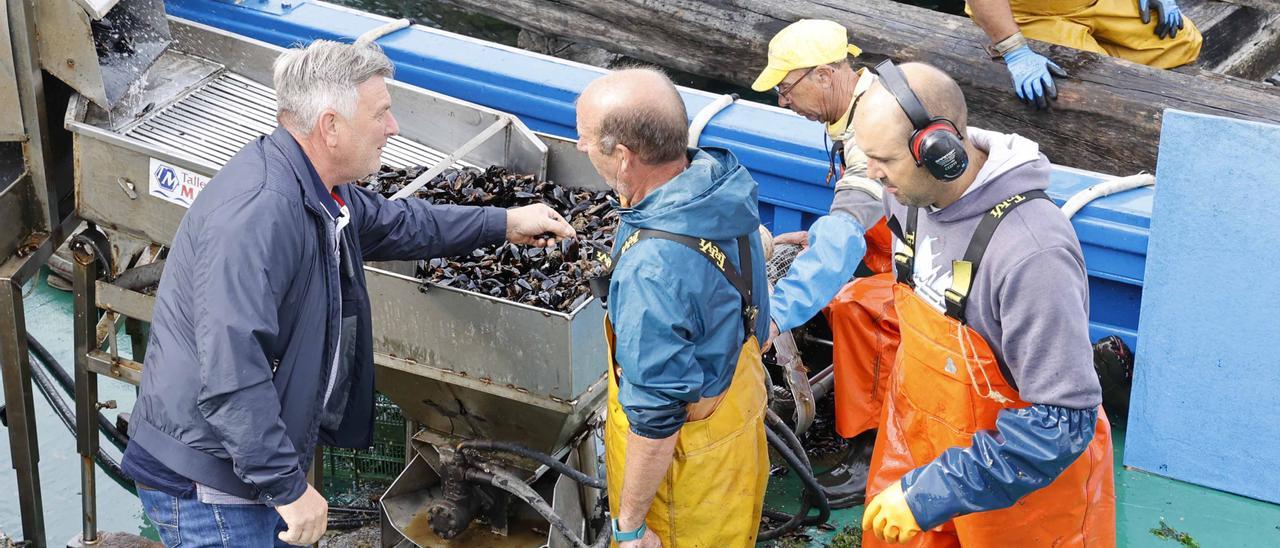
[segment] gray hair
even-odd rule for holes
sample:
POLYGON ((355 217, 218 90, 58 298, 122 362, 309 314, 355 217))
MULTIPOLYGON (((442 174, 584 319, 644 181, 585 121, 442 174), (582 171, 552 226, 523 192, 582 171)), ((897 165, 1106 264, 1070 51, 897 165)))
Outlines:
POLYGON ((633 150, 644 164, 653 165, 678 160, 686 155, 688 143, 688 120, 683 100, 671 80, 661 70, 645 67, 638 67, 616 73, 642 73, 651 75, 660 81, 660 91, 656 94, 642 98, 629 105, 614 108, 602 115, 599 130, 602 153, 611 154, 618 144, 622 144, 633 150))
POLYGON ((303 134, 310 134, 324 110, 331 109, 348 118, 354 115, 357 101, 357 86, 375 76, 390 78, 394 73, 394 66, 378 45, 373 43, 357 45, 327 40, 316 40, 304 48, 292 48, 283 52, 274 62, 274 84, 277 96, 277 115, 283 125, 303 134))

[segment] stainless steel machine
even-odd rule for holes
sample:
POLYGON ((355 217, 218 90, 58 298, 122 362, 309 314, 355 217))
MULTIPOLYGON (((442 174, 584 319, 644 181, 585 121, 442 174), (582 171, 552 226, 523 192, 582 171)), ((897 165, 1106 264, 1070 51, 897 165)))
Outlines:
MULTIPOLYGON (((597 490, 546 475, 547 461, 476 446, 459 451, 458 444, 470 440, 512 442, 594 474, 595 450, 586 424, 604 402, 602 307, 591 299, 570 313, 553 312, 458 289, 433 286, 415 277, 412 263, 369 264, 366 273, 373 307, 377 384, 417 427, 410 439, 412 457, 406 469, 384 497, 384 544, 428 546, 450 537, 491 545, 499 541, 573 546, 590 537, 585 517, 597 512, 597 490), (546 526, 548 511, 563 523, 555 528, 546 526)), ((275 98, 270 86, 271 66, 280 48, 172 17, 164 24, 169 43, 123 92, 98 96, 85 92, 72 96, 63 121, 75 145, 75 212, 92 226, 75 239, 77 384, 87 402, 95 401, 98 375, 138 384, 142 357, 122 357, 111 343, 118 321, 149 321, 153 298, 112 282, 121 270, 157 260, 171 241, 186 207, 220 167, 247 141, 275 128, 275 98)), ((510 115, 395 82, 388 85, 402 133, 387 144, 382 161, 390 166, 502 166, 574 187, 604 188, 588 160, 568 141, 534 134, 510 115)), ((95 539, 92 460, 86 460, 84 542, 95 539)), ((98 438, 88 408, 82 422, 81 454, 94 453, 98 438)))

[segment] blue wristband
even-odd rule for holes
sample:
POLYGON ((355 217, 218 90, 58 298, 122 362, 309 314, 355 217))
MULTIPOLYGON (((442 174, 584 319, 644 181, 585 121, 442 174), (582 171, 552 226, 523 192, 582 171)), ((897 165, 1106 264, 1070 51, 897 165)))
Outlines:
POLYGON ((618 543, 638 540, 644 537, 647 530, 647 525, 643 522, 639 528, 635 530, 626 532, 620 530, 617 518, 612 519, 612 530, 613 540, 618 543))

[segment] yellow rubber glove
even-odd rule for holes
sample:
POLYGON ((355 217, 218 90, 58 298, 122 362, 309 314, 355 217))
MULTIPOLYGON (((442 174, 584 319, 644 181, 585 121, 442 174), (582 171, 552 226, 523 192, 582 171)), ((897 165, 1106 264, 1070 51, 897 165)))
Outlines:
POLYGON ((873 498, 865 510, 862 525, 864 531, 872 531, 877 538, 887 543, 907 543, 922 531, 908 505, 901 487, 901 481, 895 481, 873 498))

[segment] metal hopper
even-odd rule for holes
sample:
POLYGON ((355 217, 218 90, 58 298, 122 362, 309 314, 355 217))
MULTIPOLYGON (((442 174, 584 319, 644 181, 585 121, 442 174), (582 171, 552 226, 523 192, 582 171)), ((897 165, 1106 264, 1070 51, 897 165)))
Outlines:
MULTIPOLYGON (((372 305, 377 384, 422 428, 414 437, 415 458, 406 474, 425 480, 426 484, 397 483, 398 492, 414 491, 418 506, 406 510, 412 516, 433 484, 439 488, 441 454, 447 459, 458 440, 479 438, 520 443, 541 452, 563 456, 580 437, 589 416, 599 409, 605 394, 603 376, 602 308, 592 299, 570 313, 551 312, 466 291, 427 285, 415 277, 410 263, 382 263, 365 267, 372 305)), ((111 231, 113 237, 169 246, 186 207, 213 175, 244 143, 275 128, 275 97, 270 85, 272 63, 281 49, 185 20, 168 18, 173 44, 155 59, 149 70, 106 110, 85 96, 74 97, 64 120, 76 147, 76 210, 81 218, 111 231)), ((585 156, 568 141, 533 134, 514 116, 392 81, 389 88, 402 133, 384 147, 383 162, 390 165, 503 166, 515 172, 536 174, 569 186, 600 188, 603 184, 585 156)), ((96 307, 118 315, 149 321, 153 298, 96 279, 98 265, 82 264, 90 281, 77 296, 78 311, 96 307)), ((79 361, 88 373, 138 383, 142 365, 88 342, 79 361)), ((480 465, 527 482, 538 476, 539 465, 519 458, 480 465)))
MULTIPOLYGON (((378 389, 392 398, 419 428, 410 441, 410 458, 406 469, 382 497, 384 546, 443 546, 441 535, 463 544, 523 546, 534 540, 556 546, 575 545, 558 532, 533 533, 525 524, 560 519, 581 539, 587 537, 586 517, 594 514, 599 493, 563 477, 541 477, 543 463, 517 457, 499 459, 467 457, 454 449, 465 440, 496 440, 514 442, 564 461, 594 477, 597 447, 585 423, 601 409, 606 393, 604 373, 603 307, 593 298, 569 313, 554 312, 450 287, 425 285, 421 291, 404 292, 405 285, 422 283, 411 276, 413 266, 401 263, 365 268, 373 308, 378 389), (509 494, 478 486, 450 500, 451 486, 478 483, 461 477, 476 468, 535 485, 528 492, 548 501, 543 509, 561 518, 552 518, 530 510, 541 503, 529 500, 508 518, 509 494), (484 516, 488 528, 466 527, 472 518, 484 516), (476 491, 495 502, 476 508, 476 491)), ((568 141, 542 136, 548 147, 548 179, 577 186, 604 188, 586 157, 568 141)))
POLYGON ((172 41, 163 9, 163 0, 57 0, 36 2, 36 16, 42 30, 39 34, 41 63, 46 69, 97 104, 108 108, 114 105, 147 70, 172 41))

